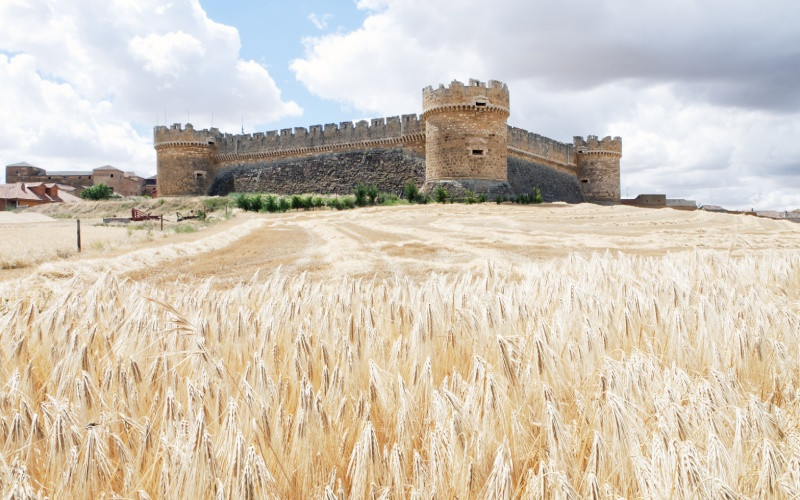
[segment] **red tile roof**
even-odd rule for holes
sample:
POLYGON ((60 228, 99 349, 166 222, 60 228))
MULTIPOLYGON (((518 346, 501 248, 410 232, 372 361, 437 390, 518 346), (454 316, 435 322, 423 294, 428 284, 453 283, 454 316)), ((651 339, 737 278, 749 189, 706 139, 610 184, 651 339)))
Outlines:
POLYGON ((0 199, 13 200, 26 200, 44 202, 68 202, 79 201, 80 198, 68 192, 75 189, 55 184, 18 182, 9 184, 0 184, 0 199), (45 194, 36 193, 38 191, 45 194), (54 186, 57 189, 53 190, 54 186))

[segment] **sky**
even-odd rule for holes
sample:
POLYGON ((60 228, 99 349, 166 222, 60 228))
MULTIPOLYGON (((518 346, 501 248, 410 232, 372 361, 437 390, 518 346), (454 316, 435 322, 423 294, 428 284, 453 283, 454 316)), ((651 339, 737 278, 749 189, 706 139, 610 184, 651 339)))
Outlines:
POLYGON ((154 125, 191 122, 197 128, 216 127, 225 132, 253 132, 421 112, 421 88, 458 79, 500 80, 508 84, 511 97, 509 124, 567 143, 576 135, 622 136, 621 189, 623 198, 651 192, 737 209, 800 209, 800 3, 795 0, 498 0, 71 0, 0 0, 0 165, 24 161, 49 170, 89 170, 107 164, 148 176, 157 172, 152 137, 154 125))

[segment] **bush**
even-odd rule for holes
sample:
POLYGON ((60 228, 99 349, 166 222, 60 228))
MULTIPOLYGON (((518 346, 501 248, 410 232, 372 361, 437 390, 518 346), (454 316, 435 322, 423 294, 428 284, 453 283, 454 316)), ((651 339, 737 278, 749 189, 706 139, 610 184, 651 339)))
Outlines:
POLYGON ((474 192, 468 189, 466 192, 465 197, 465 202, 468 204, 473 204, 477 202, 478 200, 474 192))
POLYGON ((263 203, 263 210, 272 213, 277 212, 279 208, 276 197, 273 195, 267 195, 263 203))
POLYGON ((538 187, 534 187, 533 203, 538 204, 542 203, 542 198, 540 189, 538 187))
POLYGON ((359 183, 354 186, 353 193, 355 197, 355 205, 362 207, 367 205, 368 201, 368 187, 360 183, 359 183))
POLYGON ((507 201, 506 197, 501 195, 502 196, 497 196, 495 200, 498 205, 507 201))
POLYGON ((290 201, 283 197, 281 197, 278 201, 278 210, 281 212, 285 212, 291 209, 291 205, 290 201))
POLYGON ((306 209, 305 200, 303 199, 298 195, 293 195, 290 199, 290 205, 292 209, 306 209))
POLYGON ((110 198, 113 192, 112 188, 106 185, 101 183, 90 187, 83 190, 80 195, 81 199, 96 200, 106 200, 110 198))
POLYGON ((376 203, 381 205, 390 206, 396 205, 401 202, 401 198, 394 194, 384 193, 380 193, 376 199, 376 203))
POLYGON ((487 198, 485 194, 483 193, 481 193, 478 198, 478 203, 485 203, 487 200, 487 198))
POLYGON ((418 202, 420 194, 418 189, 412 181, 408 181, 404 187, 403 195, 406 200, 410 203, 418 202))
POLYGON ((437 185, 434 191, 434 198, 436 202, 441 203, 445 203, 449 197, 449 193, 442 185, 437 185))
POLYGON ((206 212, 213 212, 225 207, 229 204, 230 200, 228 197, 214 197, 203 200, 203 207, 206 212))
POLYGON ((376 200, 380 193, 376 185, 370 185, 368 186, 367 187, 367 196, 369 200, 370 205, 374 205, 376 202, 376 200))

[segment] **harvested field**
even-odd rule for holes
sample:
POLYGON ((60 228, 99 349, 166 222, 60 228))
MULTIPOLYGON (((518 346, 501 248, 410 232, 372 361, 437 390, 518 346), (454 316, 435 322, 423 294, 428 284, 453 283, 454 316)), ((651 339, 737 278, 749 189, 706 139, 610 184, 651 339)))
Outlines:
POLYGON ((131 253, 42 264, 23 279, 0 281, 0 483, 4 496, 96 497, 117 495, 125 497, 428 498, 797 497, 800 485, 800 226, 746 216, 584 205, 498 206, 493 204, 370 208, 343 212, 320 211, 242 218, 174 242, 154 242, 131 253))

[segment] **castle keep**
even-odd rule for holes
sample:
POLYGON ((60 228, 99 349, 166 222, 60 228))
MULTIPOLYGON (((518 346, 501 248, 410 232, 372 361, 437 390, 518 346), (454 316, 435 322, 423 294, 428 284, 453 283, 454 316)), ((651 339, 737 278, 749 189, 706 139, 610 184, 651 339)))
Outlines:
POLYGON ((422 91, 422 116, 414 114, 365 121, 320 125, 260 133, 235 135, 220 132, 217 128, 195 130, 191 124, 154 127, 154 141, 157 157, 159 195, 193 195, 256 191, 283 194, 311 192, 324 193, 349 193, 355 183, 376 184, 381 190, 398 193, 409 180, 429 191, 440 184, 456 195, 469 190, 492 197, 529 193, 539 187, 545 201, 620 203, 621 138, 575 137, 572 144, 563 143, 507 125, 510 108, 508 87, 500 82, 470 80, 468 86, 454 80, 449 86, 427 87, 422 91))

